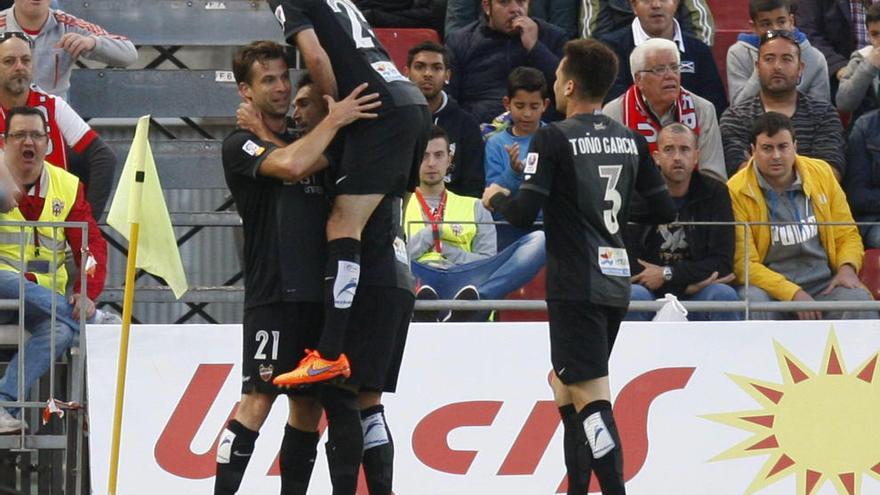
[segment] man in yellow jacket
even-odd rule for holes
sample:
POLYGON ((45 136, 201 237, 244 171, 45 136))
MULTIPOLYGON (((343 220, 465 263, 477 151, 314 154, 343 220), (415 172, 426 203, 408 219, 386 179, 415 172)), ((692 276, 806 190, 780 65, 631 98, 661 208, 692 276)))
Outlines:
MULTIPOLYGON (((752 302, 771 301, 848 301, 871 300, 870 294, 863 287, 857 275, 863 260, 863 243, 855 225, 815 225, 816 222, 854 222, 844 193, 826 162, 797 155, 794 129, 788 117, 774 112, 768 112, 755 119, 751 135, 752 159, 728 183, 735 219, 742 222, 773 222, 773 225, 750 225, 746 237, 744 228, 737 228, 734 268, 738 284, 745 284, 747 272, 750 285, 740 288, 740 296, 752 302), (744 262, 747 255, 748 271, 744 262)), ((833 319, 878 318, 877 311, 799 311, 797 319, 833 319)), ((753 312, 752 317, 758 319, 786 319, 788 314, 776 312, 753 312)))

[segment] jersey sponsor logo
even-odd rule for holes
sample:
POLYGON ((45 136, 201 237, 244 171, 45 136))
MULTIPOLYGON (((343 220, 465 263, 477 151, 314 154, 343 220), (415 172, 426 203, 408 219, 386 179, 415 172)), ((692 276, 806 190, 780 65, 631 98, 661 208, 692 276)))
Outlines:
POLYGON ((276 19, 282 26, 283 27, 286 21, 286 16, 285 18, 284 10, 282 5, 278 5, 274 11, 274 15, 276 19))
POLYGON ((598 264, 601 272, 607 276, 630 276, 630 269, 626 250, 622 248, 615 248, 603 246, 598 246, 598 264))
POLYGON ((539 158, 539 154, 535 152, 529 152, 527 155, 524 168, 524 174, 535 174, 537 170, 539 158))
POLYGON ((251 140, 247 140, 242 147, 242 150, 246 153, 254 157, 259 157, 265 150, 265 148, 259 145, 251 140))
POLYGON ((272 364, 265 366, 261 364, 258 369, 259 369, 259 374, 261 379, 265 382, 269 382, 272 378, 274 371, 274 365, 272 364))
POLYGON ((409 80, 400 73, 392 62, 386 61, 379 61, 371 63, 371 67, 387 82, 401 81, 410 82, 409 80))

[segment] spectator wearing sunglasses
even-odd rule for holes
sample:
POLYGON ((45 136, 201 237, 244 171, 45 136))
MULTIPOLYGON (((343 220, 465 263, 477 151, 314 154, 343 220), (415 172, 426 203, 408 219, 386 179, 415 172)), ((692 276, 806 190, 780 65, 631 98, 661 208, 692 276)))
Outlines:
POLYGON ((132 42, 124 37, 109 33, 101 27, 51 7, 51 0, 16 0, 12 7, 0 12, 0 31, 15 31, 27 33, 33 40, 34 82, 47 93, 66 98, 71 72, 78 59, 82 58, 120 67, 131 65, 137 58, 137 52, 132 42))
POLYGON ((845 174, 845 163, 846 143, 843 136, 843 128, 836 109, 827 101, 815 99, 799 91, 797 85, 802 76, 804 69, 800 45, 795 35, 790 31, 770 30, 761 37, 756 67, 760 84, 760 92, 755 96, 728 108, 721 117, 720 124, 727 170, 731 176, 746 164, 751 157, 750 126, 755 119, 766 112, 777 112, 790 118, 797 135, 798 153, 826 162, 832 166, 834 174, 839 179, 845 174))
POLYGON ((114 154, 98 135, 63 99, 49 94, 32 84, 32 59, 30 39, 25 33, 13 31, 0 32, 0 132, 6 131, 3 123, 10 108, 22 106, 38 108, 47 118, 49 139, 46 154, 46 161, 69 171, 75 175, 85 184, 87 197, 95 217, 99 217, 104 208, 112 186, 113 174, 117 159, 114 154))
POLYGON ((672 41, 660 38, 653 38, 644 42, 634 49, 629 59, 633 83, 624 94, 609 102, 603 109, 603 113, 642 134, 648 142, 651 152, 656 151, 659 133, 663 127, 675 122, 682 123, 692 130, 697 137, 699 152, 698 166, 703 175, 725 183, 728 176, 724 164, 721 136, 718 125, 715 108, 711 102, 682 87, 680 57, 677 47, 672 41))

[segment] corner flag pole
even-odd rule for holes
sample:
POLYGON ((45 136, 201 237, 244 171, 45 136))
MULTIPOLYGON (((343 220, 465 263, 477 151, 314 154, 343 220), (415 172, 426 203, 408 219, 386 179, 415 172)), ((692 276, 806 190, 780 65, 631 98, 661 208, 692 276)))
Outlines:
POLYGON ((133 183, 128 214, 130 225, 129 250, 127 260, 123 307, 122 324, 117 372, 117 380, 109 472, 108 483, 108 493, 112 495, 116 494, 122 420, 129 340, 134 292, 140 218, 140 206, 145 175, 143 168, 143 152, 140 157, 135 157, 137 169, 133 183))

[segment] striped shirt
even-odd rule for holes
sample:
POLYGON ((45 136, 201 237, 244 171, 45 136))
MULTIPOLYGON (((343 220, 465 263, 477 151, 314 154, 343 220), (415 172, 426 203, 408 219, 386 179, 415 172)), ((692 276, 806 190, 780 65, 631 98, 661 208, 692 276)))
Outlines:
MULTIPOLYGON (((846 147, 842 125, 837 112, 833 106, 827 102, 814 99, 798 91, 798 99, 795 112, 791 117, 792 123, 795 130, 798 155, 824 160, 840 172, 840 177, 844 176, 846 147)), ((751 157, 751 127, 754 119, 765 112, 761 98, 757 96, 730 107, 722 115, 720 123, 725 163, 730 177, 734 174, 740 165, 751 157)))

